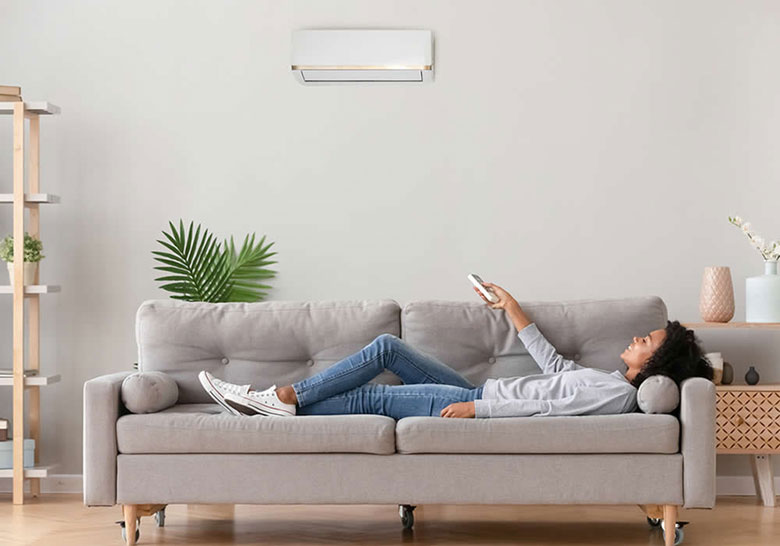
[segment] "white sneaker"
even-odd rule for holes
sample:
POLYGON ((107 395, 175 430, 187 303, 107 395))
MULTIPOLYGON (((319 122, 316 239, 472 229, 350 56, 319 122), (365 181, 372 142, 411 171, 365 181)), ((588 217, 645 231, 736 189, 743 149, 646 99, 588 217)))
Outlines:
POLYGON ((296 416, 296 406, 293 404, 287 404, 281 401, 276 393, 276 386, 274 385, 263 391, 251 391, 244 393, 229 393, 225 395, 226 403, 243 414, 248 415, 279 416, 296 416))
POLYGON ((241 413, 226 403, 225 397, 230 394, 245 394, 249 391, 250 385, 239 385, 226 382, 215 377, 210 373, 206 371, 202 371, 198 374, 198 378, 203 388, 215 401, 232 415, 241 417, 241 413))

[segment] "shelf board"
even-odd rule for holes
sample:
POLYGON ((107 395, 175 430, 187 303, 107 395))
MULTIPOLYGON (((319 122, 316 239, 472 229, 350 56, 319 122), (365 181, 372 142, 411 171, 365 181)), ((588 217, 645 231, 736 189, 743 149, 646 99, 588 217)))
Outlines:
MULTIPOLYGON (((49 293, 60 292, 60 285, 25 285, 25 294, 40 294, 49 293)), ((0 294, 13 294, 13 287, 10 285, 0 285, 0 294)))
MULTIPOLYGON (((61 110, 60 107, 46 101, 24 101, 25 105, 25 110, 32 113, 47 115, 52 115, 59 114, 61 110)), ((0 102, 0 114, 13 114, 15 102, 0 102)))
POLYGON ((780 384, 767 384, 757 385, 735 384, 729 385, 716 385, 716 391, 722 392, 723 391, 751 391, 755 392, 764 391, 780 391, 780 384))
MULTIPOLYGON (((24 199, 26 204, 60 203, 60 197, 56 195, 47 193, 35 193, 31 194, 25 194, 24 199)), ((0 203, 13 203, 13 193, 0 193, 0 203)))
MULTIPOLYGON (((59 382, 62 377, 58 374, 54 375, 46 376, 26 376, 24 382, 25 386, 44 386, 59 382)), ((0 386, 13 386, 13 378, 10 376, 2 376, 0 379, 0 386)))
POLYGON ((682 324, 687 328, 696 329, 752 329, 775 330, 780 330, 780 323, 739 322, 729 322, 725 323, 707 322, 687 322, 682 324))
MULTIPOLYGON (((24 478, 46 478, 52 472, 56 465, 40 465, 24 469, 24 478)), ((13 469, 0 469, 0 478, 13 478, 13 469)))

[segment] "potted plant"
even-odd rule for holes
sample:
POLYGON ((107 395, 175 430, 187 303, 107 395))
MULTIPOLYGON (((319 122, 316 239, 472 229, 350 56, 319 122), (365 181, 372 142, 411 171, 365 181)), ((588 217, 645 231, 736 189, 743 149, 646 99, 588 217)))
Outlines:
MULTIPOLYGON (((39 261, 45 256, 41 253, 43 248, 40 240, 25 233, 24 238, 24 252, 23 277, 24 285, 29 285, 34 284, 39 261)), ((9 235, 0 242, 0 258, 7 262, 8 271, 11 285, 14 285, 14 272, 13 268, 14 252, 14 237, 9 235)))
POLYGON ((151 252, 160 265, 153 268, 169 274, 154 279, 163 282, 161 289, 174 293, 170 298, 187 301, 212 302, 254 302, 263 300, 271 286, 261 283, 266 279, 274 278, 276 272, 265 267, 278 262, 269 259, 277 252, 269 252, 272 242, 265 244, 265 235, 256 243, 254 234, 246 236, 241 247, 237 251, 233 237, 220 243, 207 229, 201 230, 201 224, 194 228, 194 222, 190 222, 188 230, 180 218, 178 229, 175 224, 169 221, 170 233, 163 231, 164 239, 156 241, 167 250, 151 252))

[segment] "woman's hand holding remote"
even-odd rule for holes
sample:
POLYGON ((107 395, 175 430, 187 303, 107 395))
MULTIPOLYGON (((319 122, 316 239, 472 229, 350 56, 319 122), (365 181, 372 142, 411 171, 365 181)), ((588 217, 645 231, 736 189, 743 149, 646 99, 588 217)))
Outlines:
POLYGON ((499 300, 495 303, 491 303, 477 287, 474 287, 475 292, 493 309, 507 309, 507 307, 513 303, 517 305, 516 301, 507 291, 495 284, 486 282, 483 282, 483 286, 489 289, 499 300))
POLYGON ((475 291, 483 300, 487 305, 494 309, 503 309, 508 314, 518 331, 523 329, 532 322, 523 311, 519 304, 512 295, 496 284, 485 282, 482 285, 491 290, 500 300, 495 303, 489 302, 485 296, 474 286, 475 291))

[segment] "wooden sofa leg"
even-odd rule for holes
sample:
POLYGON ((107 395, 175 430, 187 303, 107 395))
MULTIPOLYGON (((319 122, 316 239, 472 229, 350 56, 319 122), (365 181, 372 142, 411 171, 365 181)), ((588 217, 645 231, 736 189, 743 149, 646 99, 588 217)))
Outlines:
POLYGON ((136 526, 138 514, 137 513, 137 505, 131 504, 125 504, 123 507, 123 514, 125 523, 126 541, 127 546, 134 546, 136 543, 136 526))
POLYGON ((664 530, 665 546, 674 546, 675 542, 675 538, 677 518, 678 508, 676 505, 664 505, 663 508, 664 530))

